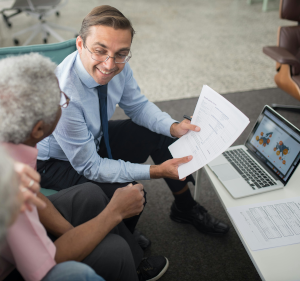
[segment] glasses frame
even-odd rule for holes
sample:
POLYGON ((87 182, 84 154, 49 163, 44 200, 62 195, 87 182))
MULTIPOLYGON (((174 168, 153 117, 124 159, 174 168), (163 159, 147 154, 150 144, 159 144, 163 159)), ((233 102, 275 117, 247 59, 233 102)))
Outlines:
POLYGON ((64 97, 65 95, 66 101, 64 104, 60 105, 61 108, 67 108, 69 104, 70 100, 70 98, 61 90, 60 89, 61 96, 63 93, 64 97))
POLYGON ((126 56, 126 60, 123 62, 116 62, 115 57, 113 57, 109 55, 107 55, 106 59, 104 61, 100 61, 95 59, 92 57, 94 53, 89 50, 87 46, 83 46, 90 52, 91 56, 91 58, 96 61, 101 62, 105 62, 110 58, 114 59, 114 63, 119 64, 124 64, 128 62, 132 56, 131 50, 129 50, 129 55, 126 56))

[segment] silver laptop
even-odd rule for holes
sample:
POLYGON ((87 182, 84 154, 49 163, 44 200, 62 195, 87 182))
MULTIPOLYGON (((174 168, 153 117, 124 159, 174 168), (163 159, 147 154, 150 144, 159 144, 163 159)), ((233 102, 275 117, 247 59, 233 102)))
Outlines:
POLYGON ((265 106, 259 117, 246 142, 245 145, 231 147, 222 154, 208 164, 211 169, 234 198, 239 198, 283 188, 287 183, 296 169, 300 161, 300 131, 294 126, 270 107, 265 106))

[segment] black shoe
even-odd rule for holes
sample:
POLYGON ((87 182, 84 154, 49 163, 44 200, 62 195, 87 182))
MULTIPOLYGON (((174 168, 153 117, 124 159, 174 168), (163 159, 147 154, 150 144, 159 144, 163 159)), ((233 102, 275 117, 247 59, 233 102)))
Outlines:
POLYGON ((222 235, 226 234, 229 230, 229 226, 215 218, 210 215, 204 207, 197 203, 191 210, 185 211, 180 211, 177 207, 174 200, 171 209, 170 218, 174 221, 181 223, 187 223, 191 224, 196 227, 196 229, 203 233, 217 235, 222 235))
POLYGON ((169 264, 168 259, 162 256, 151 256, 153 257, 143 258, 137 270, 139 281, 155 281, 161 278, 163 275, 167 270, 169 266, 169 264))
POLYGON ((139 230, 135 229, 133 234, 134 238, 143 250, 146 250, 149 246, 150 248, 151 242, 151 240, 145 237, 139 230))

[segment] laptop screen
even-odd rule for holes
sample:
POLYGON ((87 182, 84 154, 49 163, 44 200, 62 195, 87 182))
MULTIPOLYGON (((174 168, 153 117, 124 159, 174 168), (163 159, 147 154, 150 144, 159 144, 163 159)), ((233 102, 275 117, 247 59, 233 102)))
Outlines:
POLYGON ((283 183, 287 182, 298 165, 300 158, 300 131, 280 115, 269 107, 267 105, 260 115, 255 126, 247 140, 245 145, 261 159, 264 163, 270 167, 274 174, 278 176, 283 183))

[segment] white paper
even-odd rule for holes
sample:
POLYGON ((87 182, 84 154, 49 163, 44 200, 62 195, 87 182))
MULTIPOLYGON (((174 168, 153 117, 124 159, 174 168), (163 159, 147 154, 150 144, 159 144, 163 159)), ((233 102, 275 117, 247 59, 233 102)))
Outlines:
POLYGON ((252 251, 300 243, 300 197, 295 198, 285 199, 261 203, 253 205, 229 208, 228 211, 231 217, 252 251))
POLYGON ((191 155, 194 157, 190 162, 180 165, 178 169, 180 179, 181 179, 193 173, 214 159, 226 150, 238 137, 244 130, 250 122, 248 118, 239 110, 222 96, 206 85, 204 85, 197 103, 191 123, 196 125, 201 128, 200 132, 189 131, 189 132, 171 145, 168 147, 174 159, 191 155))

